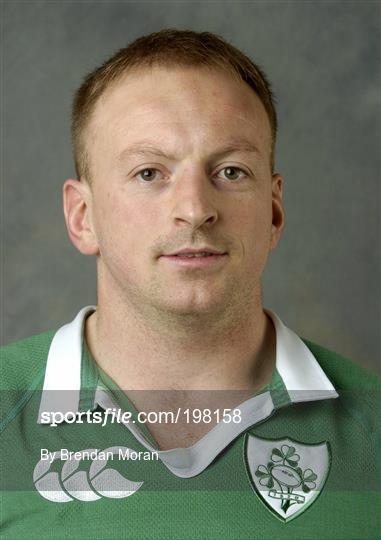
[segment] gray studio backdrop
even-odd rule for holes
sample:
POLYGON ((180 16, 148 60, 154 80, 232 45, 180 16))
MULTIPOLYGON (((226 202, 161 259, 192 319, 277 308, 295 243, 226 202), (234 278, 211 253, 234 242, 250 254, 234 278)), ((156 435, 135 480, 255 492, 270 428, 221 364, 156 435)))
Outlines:
POLYGON ((280 246, 271 256, 264 278, 265 306, 276 311, 287 324, 301 335, 339 352, 380 373, 380 276, 379 272, 380 222, 380 3, 367 1, 192 2, 30 1, 24 2, 3 2, 3 101, 4 113, 2 146, 3 164, 3 251, 1 260, 3 273, 2 342, 7 343, 63 324, 71 320, 83 305, 96 303, 95 278, 95 261, 76 252, 67 239, 61 207, 61 187, 64 180, 74 174, 69 139, 70 108, 72 96, 84 75, 134 38, 167 27, 211 31, 219 34, 243 50, 264 68, 273 84, 278 103, 280 127, 276 158, 277 168, 285 177, 285 200, 287 224, 280 246))

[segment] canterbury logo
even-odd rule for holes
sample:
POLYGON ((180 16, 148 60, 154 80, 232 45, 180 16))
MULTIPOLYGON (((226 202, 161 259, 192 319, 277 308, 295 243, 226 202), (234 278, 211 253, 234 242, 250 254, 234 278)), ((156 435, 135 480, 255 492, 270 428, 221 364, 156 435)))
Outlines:
MULTIPOLYGON (((54 461, 63 459, 62 450, 51 453, 50 461, 40 459, 33 472, 33 480, 36 488, 42 497, 52 502, 69 502, 74 500, 87 501, 95 501, 102 497, 115 498, 125 498, 135 493, 144 482, 133 482, 124 477, 116 470, 107 466, 109 457, 105 459, 93 459, 88 471, 78 469, 82 460, 88 457, 90 453, 95 456, 99 454, 98 449, 86 449, 76 453, 76 459, 66 459, 60 473, 50 471, 51 466, 54 461)), ((121 452, 132 452, 128 447, 109 447, 101 453, 107 456, 117 455, 121 452)))

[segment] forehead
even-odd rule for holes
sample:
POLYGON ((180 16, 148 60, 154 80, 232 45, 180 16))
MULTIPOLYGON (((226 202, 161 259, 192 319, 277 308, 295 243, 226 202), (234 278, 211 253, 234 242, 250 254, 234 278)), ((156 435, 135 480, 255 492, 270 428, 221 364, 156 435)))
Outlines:
POLYGON ((143 136, 157 137, 159 141, 165 139, 178 146, 192 142, 202 144, 212 144, 216 137, 223 139, 225 134, 230 138, 245 135, 268 151, 271 145, 271 130, 268 116, 262 103, 252 88, 242 81, 237 81, 232 75, 216 69, 193 67, 180 68, 154 67, 135 69, 104 92, 97 102, 89 127, 91 137, 96 144, 119 150, 128 142, 134 142, 143 136))

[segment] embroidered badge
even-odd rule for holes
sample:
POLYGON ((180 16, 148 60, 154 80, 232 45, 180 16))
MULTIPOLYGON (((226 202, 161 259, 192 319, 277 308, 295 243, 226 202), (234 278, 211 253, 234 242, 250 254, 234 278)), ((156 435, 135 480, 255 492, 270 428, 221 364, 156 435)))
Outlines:
POLYGON ((305 444, 288 438, 281 440, 268 440, 248 434, 246 440, 246 463, 255 491, 270 510, 278 517, 287 522, 304 512, 316 499, 322 490, 326 481, 330 466, 330 450, 327 442, 316 444, 305 444))

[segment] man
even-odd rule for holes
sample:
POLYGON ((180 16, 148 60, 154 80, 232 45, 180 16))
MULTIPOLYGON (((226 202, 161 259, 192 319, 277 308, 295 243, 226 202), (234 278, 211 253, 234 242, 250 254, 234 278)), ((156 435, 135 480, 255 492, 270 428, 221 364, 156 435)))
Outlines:
POLYGON ((136 40, 88 76, 75 96, 73 111, 73 143, 78 179, 68 179, 63 186, 64 210, 69 237, 82 254, 96 256, 98 305, 83 308, 71 324, 4 348, 5 389, 2 444, 6 467, 3 483, 3 538, 283 538, 373 538, 379 534, 379 471, 377 463, 378 434, 374 404, 380 385, 376 377, 332 352, 299 338, 273 313, 263 310, 260 280, 269 252, 277 246, 284 224, 282 197, 283 179, 274 169, 276 117, 271 90, 262 72, 244 54, 211 33, 165 30, 136 40))

